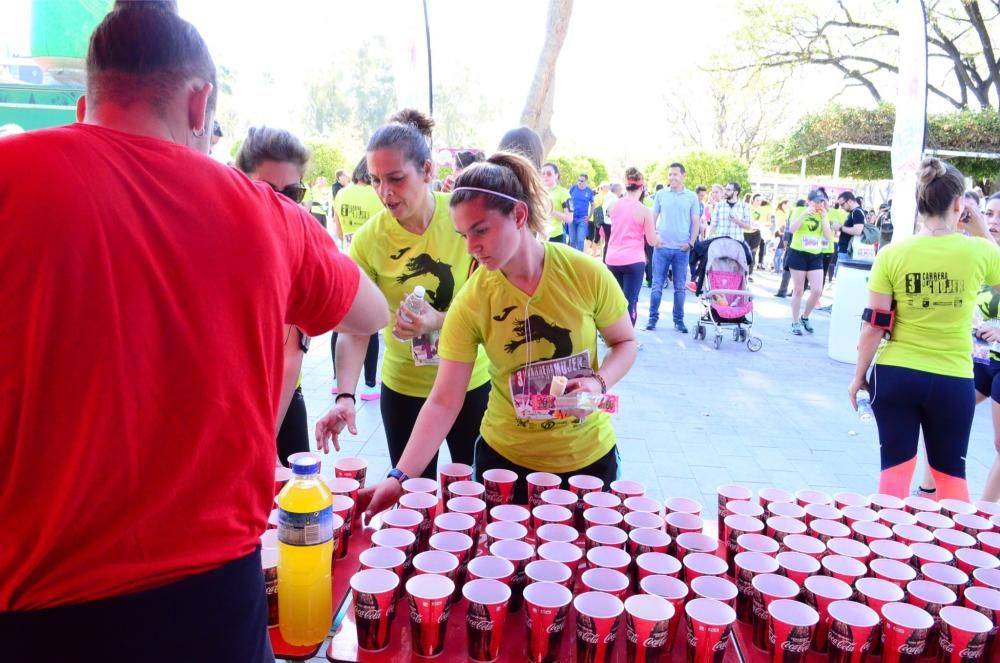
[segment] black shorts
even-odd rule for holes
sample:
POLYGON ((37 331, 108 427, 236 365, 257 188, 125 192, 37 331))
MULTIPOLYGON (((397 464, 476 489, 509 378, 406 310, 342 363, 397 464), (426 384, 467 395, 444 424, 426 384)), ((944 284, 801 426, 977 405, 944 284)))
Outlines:
POLYGON ((997 379, 1000 374, 1000 361, 991 359, 989 364, 985 364, 977 362, 973 362, 974 372, 974 382, 976 391, 984 396, 991 397, 994 402, 1000 403, 1000 379, 997 379))
POLYGON ((800 271, 822 271, 824 266, 823 263, 823 254, 817 253, 816 254, 794 249, 788 249, 787 254, 787 259, 788 269, 800 271))

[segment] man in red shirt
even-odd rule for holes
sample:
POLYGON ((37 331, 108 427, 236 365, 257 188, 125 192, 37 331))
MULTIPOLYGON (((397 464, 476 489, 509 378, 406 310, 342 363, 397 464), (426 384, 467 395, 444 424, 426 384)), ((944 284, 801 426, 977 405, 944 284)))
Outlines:
POLYGON ((0 660, 160 660, 271 661, 258 544, 272 503, 275 457, 274 427, 282 373, 283 324, 294 324, 313 336, 333 329, 367 336, 389 323, 384 297, 302 208, 207 157, 216 97, 214 64, 199 33, 163 3, 121 3, 94 31, 87 60, 87 90, 79 124, 3 138, 0 149, 0 384, 0 660))

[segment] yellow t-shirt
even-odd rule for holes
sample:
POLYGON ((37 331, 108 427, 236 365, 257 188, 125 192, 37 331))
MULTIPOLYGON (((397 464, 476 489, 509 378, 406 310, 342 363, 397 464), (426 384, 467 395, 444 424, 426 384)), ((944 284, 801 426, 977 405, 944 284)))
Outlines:
MULTIPOLYGON (((374 216, 358 230, 350 247, 349 254, 377 285, 386 297, 393 316, 390 323, 383 331, 385 347, 381 380, 392 390, 405 395, 424 398, 428 396, 437 374, 437 365, 416 365, 409 341, 401 342, 392 335, 396 309, 417 284, 426 287, 425 301, 440 311, 447 311, 455 300, 456 295, 469 279, 472 262, 461 237, 455 231, 449 211, 449 194, 435 192, 435 212, 429 226, 421 236, 406 231, 386 209, 374 216)), ((487 357, 481 353, 471 359, 476 365, 469 386, 470 390, 482 386, 489 378, 487 357)))
POLYGON ((376 214, 381 212, 384 208, 376 192, 370 185, 352 184, 339 191, 334 201, 334 208, 340 220, 346 243, 349 247, 353 235, 358 231, 363 224, 376 214))
POLYGON ((577 376, 581 370, 598 368, 597 330, 615 323, 628 309, 620 287, 603 264, 565 245, 545 243, 543 273, 535 293, 531 297, 511 284, 501 271, 478 270, 460 293, 445 322, 439 345, 440 357, 455 361, 472 362, 483 347, 490 361, 491 394, 481 428, 482 437, 503 456, 520 465, 537 471, 568 472, 587 466, 604 456, 614 445, 614 433, 608 413, 596 412, 579 425, 575 419, 535 418, 525 412, 529 393, 547 393, 553 375, 577 376))
POLYGON ((888 245, 877 254, 868 284, 872 292, 892 295, 897 305, 896 317, 890 340, 881 347, 876 364, 899 366, 936 374, 965 378, 972 377, 972 338, 970 332, 980 284, 1000 285, 1000 249, 990 241, 954 234, 936 237, 920 235, 888 245))
POLYGON ((841 225, 847 220, 848 214, 845 210, 832 208, 828 210, 828 220, 831 226, 831 241, 827 242, 823 247, 822 253, 832 253, 836 250, 838 242, 838 233, 832 229, 833 224, 841 225))
POLYGON ((798 251, 815 254, 822 253, 825 240, 823 233, 822 214, 814 212, 808 212, 807 208, 796 208, 789 217, 790 222, 794 222, 798 217, 801 210, 806 209, 806 213, 799 227, 794 233, 791 241, 790 248, 798 251))
POLYGON ((549 191, 553 214, 550 219, 549 237, 557 237, 564 234, 564 221, 556 217, 554 213, 567 213, 563 206, 570 197, 569 191, 564 187, 558 185, 549 191))

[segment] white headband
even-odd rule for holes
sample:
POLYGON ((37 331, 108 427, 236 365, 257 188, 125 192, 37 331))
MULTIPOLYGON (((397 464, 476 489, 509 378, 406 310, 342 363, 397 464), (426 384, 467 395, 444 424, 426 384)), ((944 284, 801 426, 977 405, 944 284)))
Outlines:
POLYGON ((463 186, 452 189, 452 194, 456 193, 460 191, 472 191, 490 194, 509 200, 515 203, 526 203, 522 200, 512 196, 499 192, 488 189, 468 186, 463 186))

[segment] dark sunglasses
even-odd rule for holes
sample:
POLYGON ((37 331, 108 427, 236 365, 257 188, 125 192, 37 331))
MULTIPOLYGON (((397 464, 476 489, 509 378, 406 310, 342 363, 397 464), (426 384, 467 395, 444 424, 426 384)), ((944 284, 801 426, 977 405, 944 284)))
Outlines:
POLYGON ((304 198, 307 191, 306 187, 301 183, 289 185, 282 189, 279 189, 274 185, 268 182, 269 186, 271 186, 272 190, 288 198, 296 203, 301 203, 304 198))

